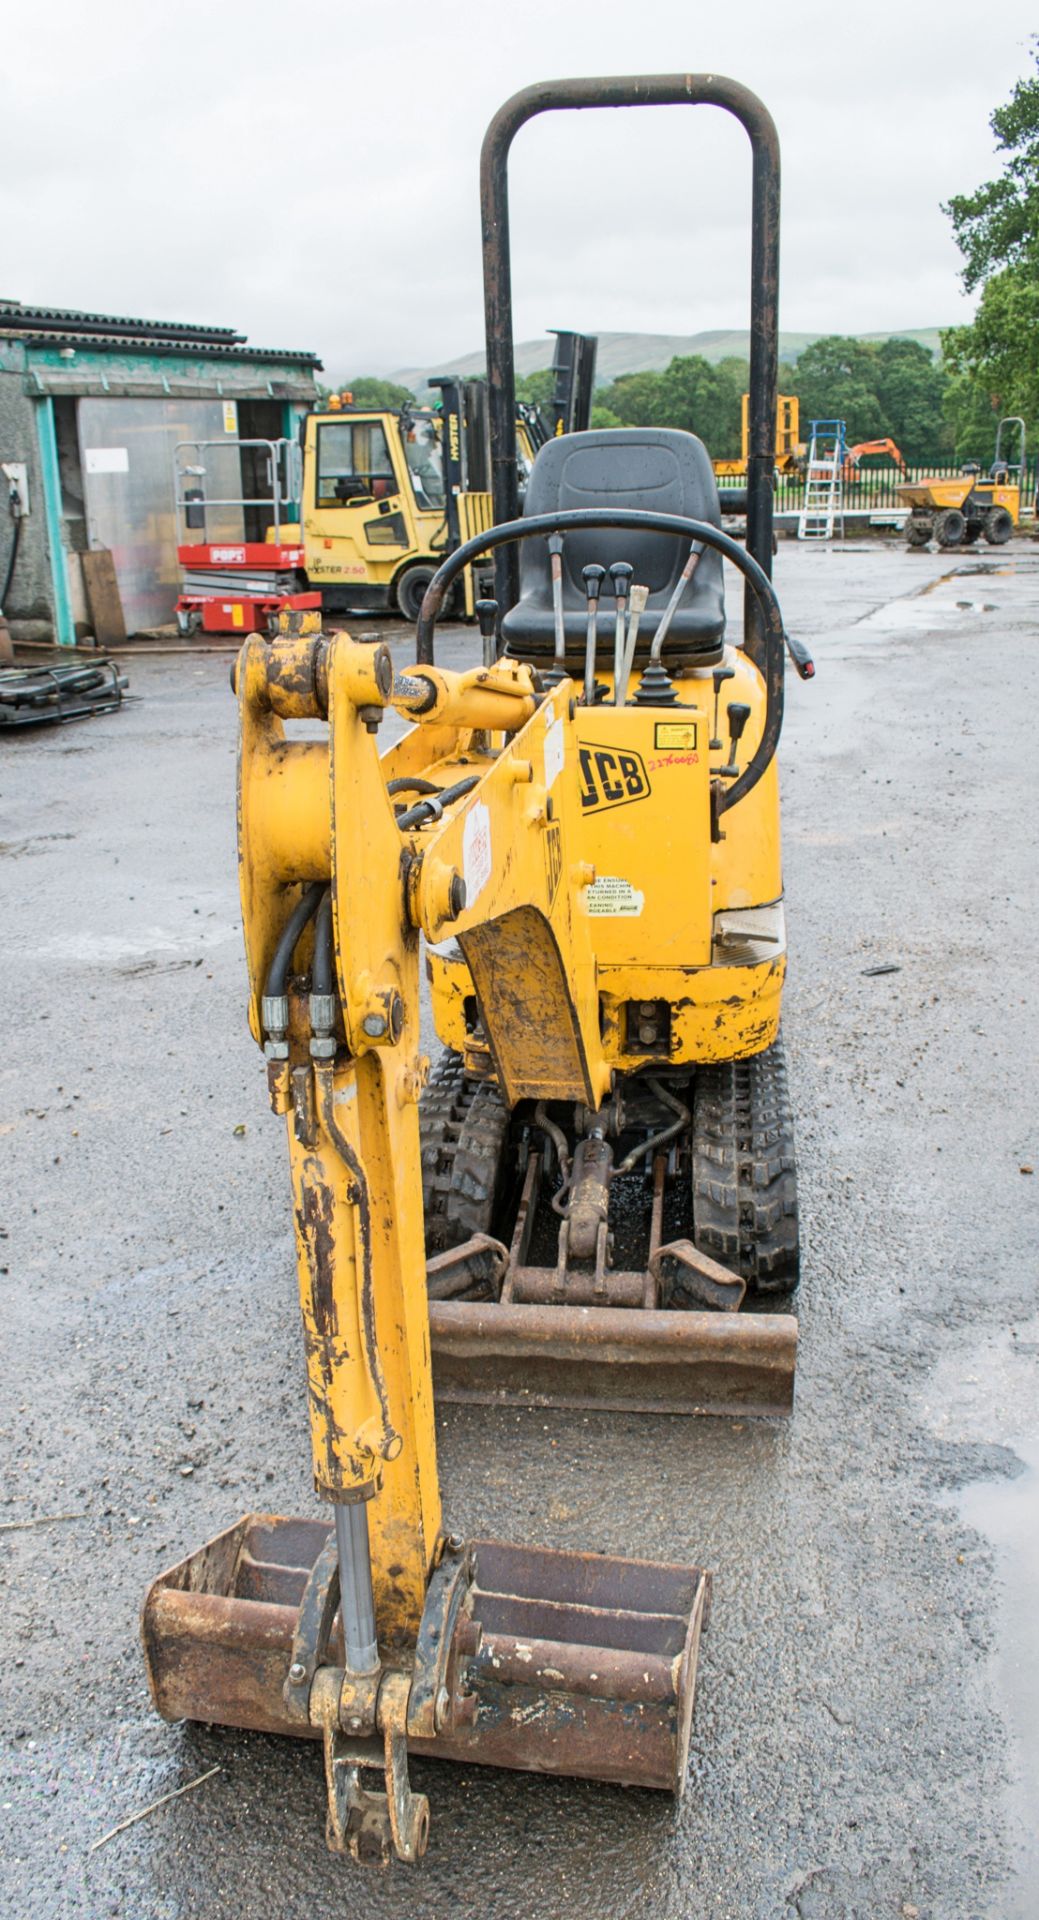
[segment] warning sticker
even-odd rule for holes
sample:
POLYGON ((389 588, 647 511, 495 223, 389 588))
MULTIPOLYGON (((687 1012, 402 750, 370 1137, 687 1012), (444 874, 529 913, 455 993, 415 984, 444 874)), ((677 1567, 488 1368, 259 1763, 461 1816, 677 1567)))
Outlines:
POLYGON ((644 894, 633 887, 631 883, 622 876, 600 876, 588 887, 586 897, 589 914, 603 917, 636 917, 642 914, 644 903, 644 894))
POLYGON ((659 722, 655 723, 654 744, 657 749, 695 750, 697 746, 697 721, 693 720, 680 722, 659 722))
POLYGON ((466 906, 471 908, 486 886, 492 872, 492 856, 489 808, 482 802, 478 802, 467 815, 463 836, 463 873, 466 889, 466 906))
POLYGON ((564 763, 564 721, 559 717, 546 730, 544 737, 544 755, 546 787, 550 789, 561 771, 564 763))

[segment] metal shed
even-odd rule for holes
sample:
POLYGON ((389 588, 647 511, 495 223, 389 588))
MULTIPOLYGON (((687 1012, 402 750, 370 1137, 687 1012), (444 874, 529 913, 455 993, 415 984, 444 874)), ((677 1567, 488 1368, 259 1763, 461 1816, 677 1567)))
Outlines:
MULTIPOLYGON (((51 639, 65 646, 96 630, 96 567, 88 555, 111 554, 109 569, 128 634, 171 621, 178 590, 173 472, 174 448, 184 441, 226 442, 228 470, 242 467, 238 442, 294 437, 299 418, 317 398, 316 374, 323 364, 313 352, 257 348, 232 329, 128 318, 0 301, 0 462, 5 474, 0 499, 0 583, 6 575, 16 530, 10 494, 17 492, 22 517, 13 572, 3 608, 15 638, 51 639)), ((225 537, 242 538, 242 529, 228 524, 225 537)))

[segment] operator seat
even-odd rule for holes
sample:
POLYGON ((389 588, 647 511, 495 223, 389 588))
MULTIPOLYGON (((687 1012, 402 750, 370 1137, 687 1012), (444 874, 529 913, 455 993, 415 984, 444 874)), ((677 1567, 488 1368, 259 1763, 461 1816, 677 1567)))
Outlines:
MULTIPOLYGON (((631 508, 693 517, 720 528, 720 508, 714 473, 704 445, 695 435, 679 430, 647 427, 590 431, 552 438, 538 451, 526 490, 523 517, 592 507, 631 508)), ((581 569, 585 564, 629 561, 635 569, 631 581, 651 591, 639 628, 635 660, 645 660, 660 619, 689 555, 688 537, 615 528, 581 529, 563 534, 563 602, 567 669, 583 673, 587 627, 587 603, 581 569)), ((721 555, 707 547, 678 607, 662 647, 666 666, 710 664, 722 656, 725 624, 721 555)), ((529 539, 520 544, 519 598, 501 622, 506 655, 539 665, 552 662, 555 643, 549 554, 546 539, 529 539)), ((615 607, 608 575, 603 583, 597 623, 597 660, 600 667, 613 663, 615 607)))

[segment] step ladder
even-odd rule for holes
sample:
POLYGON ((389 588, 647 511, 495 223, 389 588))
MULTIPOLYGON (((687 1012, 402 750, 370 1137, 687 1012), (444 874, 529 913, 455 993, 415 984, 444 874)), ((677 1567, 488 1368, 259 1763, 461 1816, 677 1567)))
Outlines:
POLYGON ((809 454, 806 468, 804 504, 798 520, 798 540, 821 540, 833 538, 835 526, 839 522, 840 537, 844 537, 843 494, 843 466, 846 450, 845 422, 838 420, 811 421, 809 454))

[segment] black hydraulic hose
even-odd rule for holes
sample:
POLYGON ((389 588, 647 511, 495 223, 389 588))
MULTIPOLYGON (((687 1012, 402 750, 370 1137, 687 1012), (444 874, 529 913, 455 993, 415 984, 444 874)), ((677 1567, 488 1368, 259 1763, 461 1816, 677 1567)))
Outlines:
POLYGON ((766 690, 766 713, 761 738, 751 759, 736 780, 717 791, 715 810, 719 815, 744 798, 757 783, 774 756, 782 727, 786 638, 781 611, 770 579, 752 555, 718 527, 691 518, 636 509, 603 507, 551 513, 508 521, 474 537, 455 550, 439 567, 425 593, 417 625, 416 652, 419 665, 433 665, 433 638, 436 620, 452 582, 479 555, 498 546, 576 528, 604 528, 665 533, 699 542, 718 551, 741 571, 757 606, 764 640, 762 671, 766 690))
POLYGON ((313 995, 333 995, 336 990, 333 945, 332 893, 330 887, 326 887, 322 895, 316 916, 314 950, 311 974, 311 991, 313 995))
POLYGON ((318 881, 308 886, 293 910, 281 934, 271 961, 264 990, 265 998, 282 997, 286 994, 288 974, 297 945, 306 926, 317 911, 325 890, 325 883, 318 881))
POLYGON ((23 516, 20 512, 13 516, 14 523, 11 547, 2 589, 0 593, 0 615, 6 607, 20 544, 22 521, 23 516))
POLYGON ((420 824, 426 820, 440 818, 445 808, 456 800, 465 796, 479 783, 480 775, 472 775, 445 789, 432 789, 437 795, 436 799, 425 798, 397 816, 397 826, 403 830, 420 824))
POLYGON ((668 1092, 658 1079, 647 1076, 647 1082, 660 1101, 678 1116, 674 1123, 653 1135, 631 1151, 614 1170, 615 1176, 627 1173, 649 1154, 666 1144, 688 1125, 691 1117, 689 1108, 675 1096, 668 1092))
POLYGON ((406 791, 414 791, 424 795, 439 793, 440 790, 435 782, 418 776, 404 776, 391 780, 387 785, 387 794, 393 796, 406 791))

